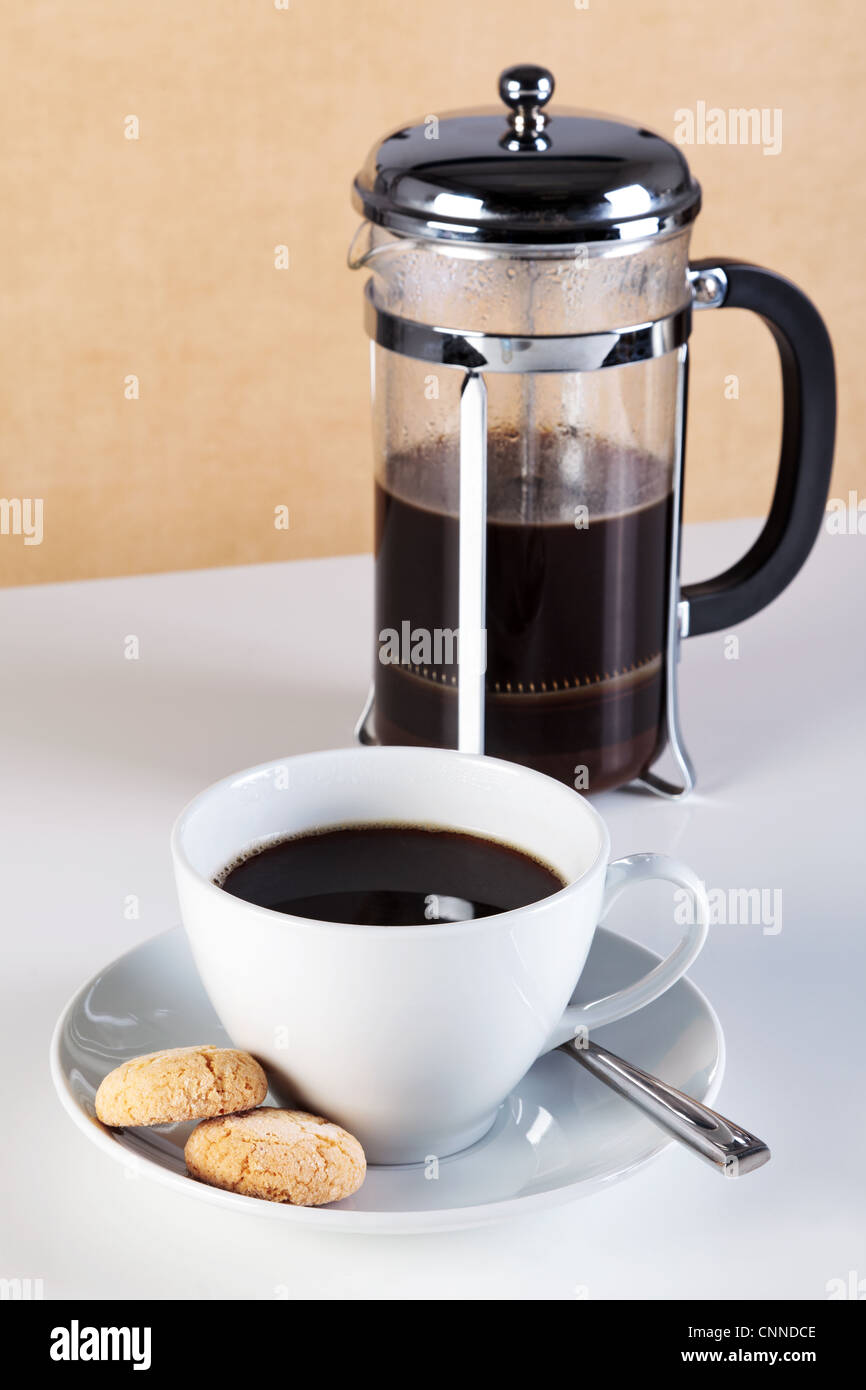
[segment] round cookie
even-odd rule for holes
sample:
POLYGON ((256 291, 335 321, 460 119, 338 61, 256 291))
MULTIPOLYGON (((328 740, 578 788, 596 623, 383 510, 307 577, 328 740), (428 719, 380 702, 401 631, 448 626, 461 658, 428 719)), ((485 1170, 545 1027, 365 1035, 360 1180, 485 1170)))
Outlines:
POLYGON ((191 1134, 184 1149, 187 1167, 192 1176, 211 1185, 242 1194, 295 1205, 316 1206, 340 1200, 354 1193, 364 1181, 367 1163, 360 1143, 344 1129, 317 1116, 300 1111, 263 1107, 245 1114, 203 1121, 191 1134))
POLYGON ((267 1094, 267 1079, 259 1063, 246 1052, 208 1045, 170 1049, 131 1059, 107 1075, 99 1086, 95 1100, 97 1117, 105 1124, 116 1127, 133 1127, 203 1119, 252 1108, 260 1104, 267 1094))

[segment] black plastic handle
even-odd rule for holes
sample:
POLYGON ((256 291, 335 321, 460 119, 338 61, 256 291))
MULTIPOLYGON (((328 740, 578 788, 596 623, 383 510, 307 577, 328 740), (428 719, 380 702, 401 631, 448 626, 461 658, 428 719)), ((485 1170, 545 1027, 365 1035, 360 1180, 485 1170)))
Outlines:
POLYGON ((728 283, 723 306, 749 309, 761 316, 773 335, 782 361, 783 415, 781 455, 772 505, 763 530, 751 549, 733 566, 715 578, 682 587, 681 597, 689 603, 689 635, 702 635, 742 622, 769 604, 789 584, 804 563, 819 533, 826 505, 832 466, 835 434, 836 394, 833 349, 825 324, 812 302, 790 281, 767 269, 738 261, 706 260, 693 263, 692 271, 723 270, 728 283))

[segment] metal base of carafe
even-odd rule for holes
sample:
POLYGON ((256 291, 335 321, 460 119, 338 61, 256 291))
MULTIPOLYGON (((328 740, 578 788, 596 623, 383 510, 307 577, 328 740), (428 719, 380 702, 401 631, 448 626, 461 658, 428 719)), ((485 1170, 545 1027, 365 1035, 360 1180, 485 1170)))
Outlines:
POLYGON ((371 683, 365 704, 353 731, 354 741, 363 746, 375 746, 378 742, 374 731, 373 720, 374 698, 375 689, 373 683, 371 683))
POLYGON ((665 690, 665 721, 667 736, 666 746, 656 758, 652 767, 646 769, 631 785, 641 786, 668 800, 680 800, 693 790, 696 780, 694 768, 684 743, 680 726, 677 673, 681 637, 687 634, 688 607, 686 603, 677 601, 678 580, 675 576, 672 592, 674 596, 675 629, 667 648, 665 690), (668 753, 672 757, 681 778, 681 785, 671 782, 654 770, 668 753))
MULTIPOLYGON (((642 787, 658 796, 670 800, 678 800, 688 795, 695 785, 695 775, 693 766, 683 743, 679 726, 675 679, 672 686, 668 682, 668 690, 673 692, 666 702, 667 743, 653 766, 631 781, 622 785, 642 787), (671 754, 682 779, 682 785, 669 781, 653 769, 667 753, 671 754)), ((379 746, 379 741, 375 730, 374 713, 374 687, 372 683, 363 709, 353 731, 354 741, 363 746, 379 746)))

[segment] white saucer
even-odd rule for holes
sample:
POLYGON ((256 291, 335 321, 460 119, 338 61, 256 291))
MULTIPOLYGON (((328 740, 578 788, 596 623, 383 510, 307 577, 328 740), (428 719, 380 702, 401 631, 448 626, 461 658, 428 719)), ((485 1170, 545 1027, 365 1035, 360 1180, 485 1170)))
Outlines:
MULTIPOLYGON (((107 966, 74 996, 59 1019, 51 1045, 52 1076, 61 1101, 80 1129, 104 1152, 141 1173, 205 1201, 274 1220, 327 1230, 409 1233, 476 1226, 576 1199, 631 1174, 672 1142, 649 1121, 564 1054, 556 1052, 539 1059, 503 1105, 491 1132, 474 1147, 439 1162, 437 1177, 420 1165, 371 1168, 360 1191, 339 1205, 306 1209, 263 1201, 203 1185, 187 1176, 182 1152, 191 1124, 110 1131, 94 1118, 94 1096, 103 1075, 132 1056, 186 1044, 229 1042, 200 984, 181 927, 150 940, 107 966)), ((596 1031, 599 1043, 698 1099, 711 1103, 718 1090, 724 1066, 724 1040, 718 1019, 700 990, 683 979, 661 998, 631 1017, 596 1031)), ((596 998, 635 980, 659 959, 650 951, 614 933, 599 928, 575 998, 596 998)))

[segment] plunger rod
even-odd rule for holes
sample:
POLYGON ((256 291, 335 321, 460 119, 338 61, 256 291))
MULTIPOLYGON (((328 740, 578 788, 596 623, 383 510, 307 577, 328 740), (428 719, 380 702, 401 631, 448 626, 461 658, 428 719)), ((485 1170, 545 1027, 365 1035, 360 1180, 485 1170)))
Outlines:
POLYGON ((487 391, 484 377, 469 371, 462 386, 460 410, 459 491, 458 718, 458 750, 483 754, 485 737, 486 611, 487 441, 487 391))

